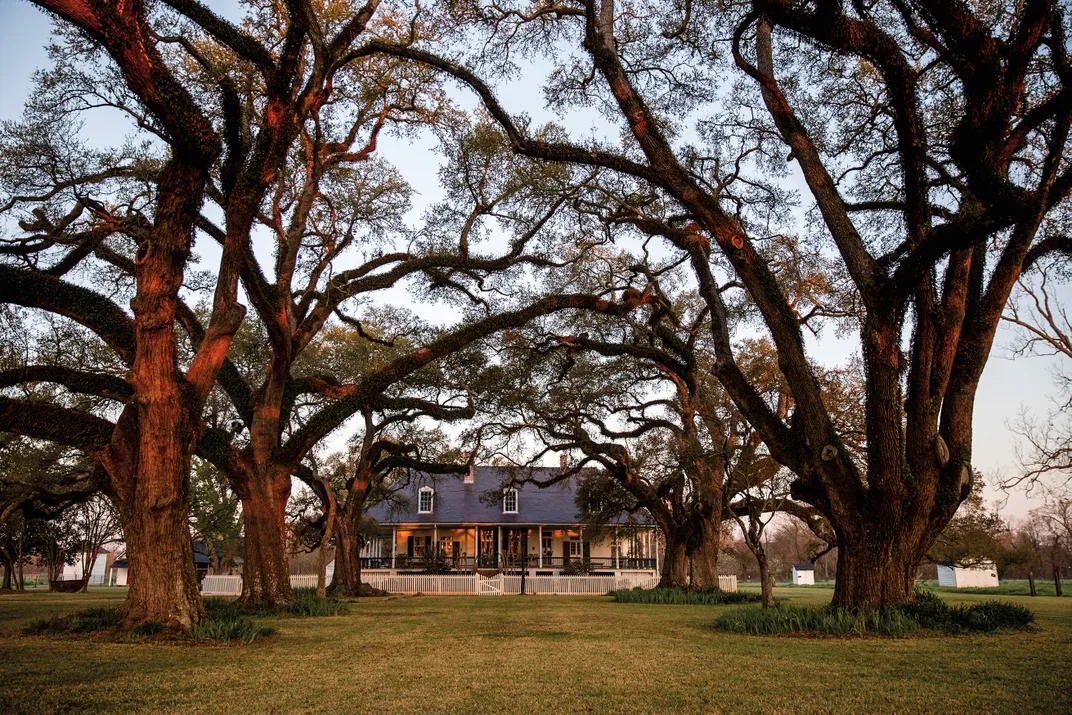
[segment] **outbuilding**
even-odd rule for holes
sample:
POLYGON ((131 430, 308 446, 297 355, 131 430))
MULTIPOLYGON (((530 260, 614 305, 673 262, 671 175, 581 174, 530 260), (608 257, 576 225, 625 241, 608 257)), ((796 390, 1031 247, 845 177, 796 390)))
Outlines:
POLYGON ((999 586, 999 580, 996 565, 992 562, 984 562, 977 565, 968 567, 947 565, 937 565, 939 586, 955 588, 990 588, 999 586))
POLYGON ((810 563, 797 563, 792 565, 792 581, 794 585, 814 585, 814 565, 810 563))

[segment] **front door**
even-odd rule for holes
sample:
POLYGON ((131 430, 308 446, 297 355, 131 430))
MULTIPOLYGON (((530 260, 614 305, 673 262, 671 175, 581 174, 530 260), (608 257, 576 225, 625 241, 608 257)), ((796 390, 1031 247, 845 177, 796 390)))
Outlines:
POLYGON ((505 557, 506 565, 514 567, 519 567, 525 565, 525 560, 528 550, 528 529, 506 529, 504 532, 504 543, 506 551, 505 557))
POLYGON ((479 567, 486 568, 498 568, 498 549, 497 528, 493 527, 481 527, 479 530, 479 567))

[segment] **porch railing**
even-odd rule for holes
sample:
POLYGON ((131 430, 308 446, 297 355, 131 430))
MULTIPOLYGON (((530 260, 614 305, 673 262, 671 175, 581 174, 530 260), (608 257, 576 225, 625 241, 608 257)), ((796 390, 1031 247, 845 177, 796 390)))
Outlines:
MULTIPOLYGON (((656 559, 631 557, 582 557, 543 556, 542 562, 537 555, 518 556, 506 554, 497 556, 490 555, 459 557, 448 557, 395 555, 394 568, 426 571, 437 566, 452 571, 470 571, 474 569, 516 569, 520 568, 558 570, 572 567, 577 571, 583 573, 599 570, 653 570, 657 568, 656 559)), ((362 569, 392 569, 392 561, 389 557, 361 558, 362 569)))

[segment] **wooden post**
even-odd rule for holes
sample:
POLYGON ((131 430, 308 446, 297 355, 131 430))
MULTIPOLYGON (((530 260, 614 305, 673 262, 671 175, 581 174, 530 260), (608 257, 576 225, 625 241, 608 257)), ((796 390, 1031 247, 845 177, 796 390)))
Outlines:
POLYGON ((655 566, 656 574, 658 575, 660 571, 659 564, 659 536, 656 530, 652 535, 654 538, 654 544, 655 566))
POLYGON ((498 527, 498 550, 496 562, 500 569, 501 569, 503 561, 503 541, 502 543, 503 530, 501 524, 498 527))
POLYGON ((396 567, 396 558, 397 536, 397 527, 393 527, 392 532, 392 539, 391 562, 391 567, 393 571, 396 567))
POLYGON ((1062 584, 1060 574, 1060 569, 1055 563, 1053 566, 1053 575, 1055 586, 1055 592, 1057 597, 1062 597, 1063 595, 1062 584))
POLYGON ((616 525, 614 531, 614 541, 615 563, 615 569, 620 571, 620 547, 618 533, 618 529, 616 525))
POLYGON ((1037 596, 1035 583, 1033 574, 1033 570, 1029 570, 1028 576, 1030 591, 1030 595, 1033 597, 1037 596))
POLYGON ((543 568, 543 557, 542 534, 542 524, 538 526, 538 568, 543 568))

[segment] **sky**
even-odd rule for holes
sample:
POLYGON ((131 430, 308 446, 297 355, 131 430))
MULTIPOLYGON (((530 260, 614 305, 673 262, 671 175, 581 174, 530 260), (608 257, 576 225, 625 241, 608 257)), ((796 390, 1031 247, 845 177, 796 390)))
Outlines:
MULTIPOLYGON (((1054 387, 1051 373, 1059 364, 1055 358, 1010 359, 1008 350, 1015 336, 1007 326, 1000 329, 977 395, 974 419, 974 466, 982 472, 990 484, 1018 473, 1014 447, 1014 436, 1006 426, 1024 409, 1042 417, 1048 412, 1054 387)), ((48 65, 45 49, 50 33, 50 22, 45 14, 23 0, 0 0, 0 120, 18 120, 29 92, 32 72, 48 65)), ((441 159, 434 151, 434 141, 425 135, 413 141, 389 137, 382 138, 378 152, 396 166, 416 190, 414 216, 418 215, 421 208, 443 197, 435 178, 441 159)), ((541 106, 539 94, 531 91, 532 82, 523 78, 501 88, 501 99, 508 110, 529 112, 538 120, 549 120, 556 117, 541 106)), ((826 335, 808 345, 810 354, 826 365, 840 364, 858 349, 855 339, 836 339, 828 330, 826 335)), ((987 487, 986 500, 1002 500, 1006 515, 1018 518, 1040 503, 1019 491, 1006 494, 987 487)), ((104 142, 119 138, 115 133, 122 124, 99 118, 87 124, 84 131, 91 140, 104 142)), ((570 116, 566 126, 576 135, 587 134, 592 118, 570 116)), ((1060 295, 1067 305, 1071 296, 1067 285, 1060 295)), ((208 0, 209 7, 220 7, 220 2, 208 0)), ((394 299, 408 300, 399 293, 394 299)))

